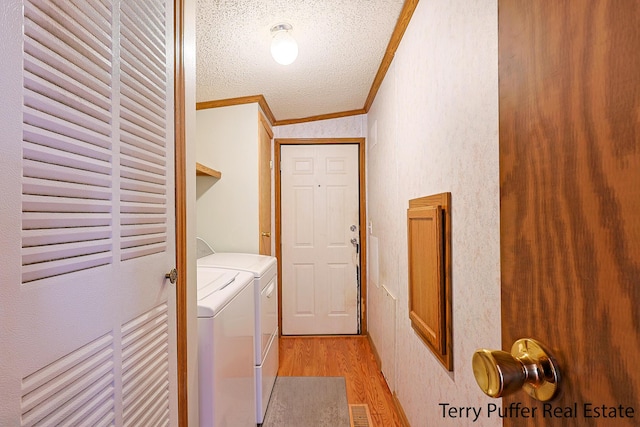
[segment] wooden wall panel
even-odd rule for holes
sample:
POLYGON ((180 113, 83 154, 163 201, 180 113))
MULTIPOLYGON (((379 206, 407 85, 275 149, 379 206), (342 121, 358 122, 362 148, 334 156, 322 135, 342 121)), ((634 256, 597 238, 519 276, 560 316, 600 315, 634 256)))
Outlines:
POLYGON ((408 282, 409 315, 412 328, 449 372, 453 370, 452 297, 451 266, 451 193, 447 192, 410 200, 407 218, 408 261, 409 265, 408 282))

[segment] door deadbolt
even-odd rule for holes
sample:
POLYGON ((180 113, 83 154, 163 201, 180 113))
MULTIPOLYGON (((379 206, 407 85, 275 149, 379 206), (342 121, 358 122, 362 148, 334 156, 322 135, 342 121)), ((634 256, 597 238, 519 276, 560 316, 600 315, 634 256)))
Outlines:
POLYGON ((560 379, 560 373, 557 363, 541 343, 529 338, 524 338, 516 341, 513 345, 510 353, 505 351, 481 349, 475 352, 472 359, 473 370, 476 381, 484 393, 495 398, 506 396, 523 388, 530 396, 540 401, 547 401, 553 398, 556 393, 560 379))

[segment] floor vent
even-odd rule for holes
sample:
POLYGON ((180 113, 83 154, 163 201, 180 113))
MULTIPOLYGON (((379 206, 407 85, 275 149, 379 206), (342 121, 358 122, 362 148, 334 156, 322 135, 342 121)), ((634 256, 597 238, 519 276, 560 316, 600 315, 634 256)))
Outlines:
POLYGON ((372 427, 373 425, 368 405, 366 404, 349 404, 349 410, 351 422, 351 427, 372 427))

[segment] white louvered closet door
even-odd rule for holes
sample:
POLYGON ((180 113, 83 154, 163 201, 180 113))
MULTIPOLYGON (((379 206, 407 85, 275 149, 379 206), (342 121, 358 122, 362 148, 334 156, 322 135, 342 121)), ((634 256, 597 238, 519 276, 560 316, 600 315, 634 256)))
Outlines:
POLYGON ((164 276, 175 264, 173 69, 173 2, 166 0, 3 0, 0 10, 0 257, 0 426, 160 426, 177 425, 175 289, 164 276))

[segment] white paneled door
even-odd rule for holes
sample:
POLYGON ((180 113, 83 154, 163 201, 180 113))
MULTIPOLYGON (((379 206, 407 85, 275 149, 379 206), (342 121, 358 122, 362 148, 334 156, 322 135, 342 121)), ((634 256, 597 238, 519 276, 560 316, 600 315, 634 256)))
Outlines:
POLYGON ((0 426, 162 426, 177 425, 176 323, 175 288, 164 276, 175 265, 174 163, 173 3, 162 0, 4 0, 0 17, 0 92, 2 99, 0 159, 0 243, 2 266, 0 273, 0 426))
POLYGON ((282 294, 282 321, 283 333, 287 335, 333 334, 358 334, 358 298, 359 188, 358 144, 315 144, 311 145, 281 145, 281 152, 282 294))

